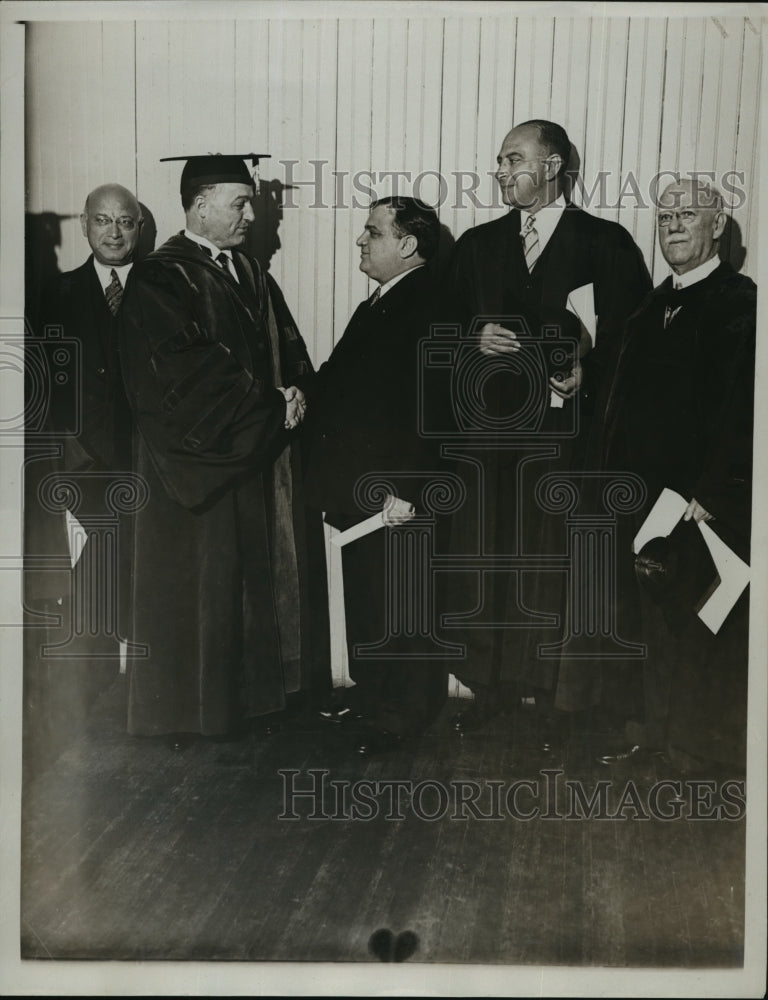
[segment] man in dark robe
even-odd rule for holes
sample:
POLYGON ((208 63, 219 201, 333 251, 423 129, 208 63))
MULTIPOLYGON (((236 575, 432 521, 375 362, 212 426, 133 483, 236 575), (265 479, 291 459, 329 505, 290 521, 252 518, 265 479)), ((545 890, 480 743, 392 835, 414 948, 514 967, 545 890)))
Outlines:
MULTIPOLYGON (((634 628, 649 650, 643 664, 644 714, 627 727, 628 746, 603 758, 609 764, 642 750, 663 750, 685 766, 708 760, 743 766, 746 742, 748 615, 748 591, 744 591, 715 635, 695 613, 715 574, 702 563, 701 575, 687 582, 688 566, 699 566, 695 547, 703 545, 694 524, 705 523, 743 560, 749 563, 756 308, 756 285, 717 256, 726 220, 720 194, 703 182, 683 179, 668 186, 659 201, 658 226, 660 248, 673 273, 647 297, 629 322, 607 405, 604 444, 607 467, 639 474, 647 487, 646 503, 632 515, 624 518, 617 570, 620 582, 620 622, 625 631, 634 628), (677 492, 688 505, 674 536, 676 575, 665 592, 655 595, 635 579, 631 546, 637 531, 664 488, 677 492)), ((671 577, 674 568, 668 552, 660 568, 671 577)))
MULTIPOLYGON (((629 234, 620 225, 588 214, 565 200, 564 180, 571 147, 564 129, 553 123, 536 119, 516 126, 503 140, 496 175, 509 215, 466 231, 456 244, 452 272, 452 286, 460 303, 464 330, 475 330, 480 350, 493 370, 486 394, 490 424, 479 452, 466 445, 467 460, 483 467, 477 511, 467 504, 464 521, 457 516, 457 539, 476 537, 472 521, 482 520, 488 567, 474 593, 456 576, 455 610, 480 609, 461 637, 467 641, 467 658, 454 672, 476 695, 473 706, 455 717, 454 728, 461 733, 482 727, 493 715, 516 704, 521 694, 535 695, 544 749, 553 741, 554 699, 559 677, 558 654, 541 655, 541 645, 555 646, 566 630, 566 574, 561 566, 568 549, 566 520, 562 512, 545 511, 537 489, 546 475, 584 471, 587 462, 589 425, 605 371, 609 369, 623 323, 652 285, 642 255, 629 234), (493 568, 494 557, 530 557, 526 569, 493 568), (541 351, 553 357, 569 353, 568 360, 538 366, 532 359, 541 351), (527 417, 533 411, 540 415, 534 426, 527 417), (589 330, 596 316, 596 331, 589 330)), ((594 702, 598 685, 583 658, 576 664, 580 682, 565 692, 558 707, 570 710, 586 708, 594 702)))
POLYGON ((187 226, 138 266, 123 308, 121 344, 126 389, 137 425, 135 468, 148 484, 148 502, 136 517, 133 640, 148 645, 148 657, 134 659, 130 671, 128 727, 132 734, 172 734, 172 746, 180 745, 176 734, 223 736, 239 729, 243 722, 283 712, 292 693, 322 690, 330 684, 322 526, 305 518, 300 460, 295 434, 302 419, 313 372, 306 348, 276 283, 239 249, 253 220, 251 177, 241 158, 226 156, 190 157, 182 171, 181 192, 187 226))
MULTIPOLYGON (((420 342, 427 339, 442 310, 437 285, 425 265, 437 250, 440 230, 436 212, 411 198, 384 198, 373 204, 358 245, 361 251, 360 269, 380 284, 371 298, 358 306, 341 339, 318 374, 318 390, 308 422, 310 456, 307 479, 308 496, 332 527, 344 530, 366 518, 364 477, 371 475, 390 485, 402 501, 415 504, 418 516, 420 498, 437 471, 436 447, 419 434, 420 342)), ((391 749, 404 738, 420 734, 436 717, 447 696, 447 673, 436 641, 430 659, 418 641, 433 638, 425 634, 372 656, 370 648, 388 638, 388 627, 399 615, 411 615, 413 606, 401 607, 393 593, 391 532, 408 532, 408 513, 387 512, 387 526, 347 544, 341 549, 349 672, 355 685, 321 711, 331 722, 360 716, 366 721, 355 747, 363 755, 391 749)), ((416 556, 423 561, 410 570, 412 580, 428 575, 423 548, 416 556)))

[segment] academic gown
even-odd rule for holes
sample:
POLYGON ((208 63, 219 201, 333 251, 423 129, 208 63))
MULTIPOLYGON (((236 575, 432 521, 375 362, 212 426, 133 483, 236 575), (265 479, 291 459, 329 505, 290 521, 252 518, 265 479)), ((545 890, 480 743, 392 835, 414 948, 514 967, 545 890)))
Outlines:
POLYGON ((228 733, 242 719, 283 709, 289 693, 326 688, 330 682, 322 523, 307 519, 302 494, 301 460, 295 434, 284 430, 285 402, 277 387, 295 385, 309 392, 313 373, 307 351, 276 283, 242 252, 232 252, 240 284, 220 269, 197 245, 179 233, 138 265, 122 310, 121 347, 126 388, 136 421, 135 463, 149 490, 146 505, 136 516, 133 640, 146 646, 147 655, 131 663, 128 724, 130 733, 194 732, 212 735, 228 733))
MULTIPOLYGON (((545 512, 536 490, 546 474, 580 472, 594 463, 592 432, 602 384, 613 363, 622 325, 652 285, 640 251, 624 227, 567 205, 531 273, 527 268, 520 236, 521 212, 513 209, 507 216, 467 231, 457 243, 450 273, 465 330, 488 320, 518 328, 521 316, 531 336, 543 344, 557 327, 569 358, 554 368, 567 375, 579 344, 583 352, 589 345, 572 314, 565 311, 570 291, 592 284, 597 325, 596 345, 582 357, 583 381, 581 392, 558 408, 549 406, 551 368, 542 368, 536 380, 523 380, 521 375, 509 374, 497 378, 497 404, 501 413, 524 413, 527 404, 539 409, 542 421, 531 431, 513 421, 515 436, 502 441, 489 431, 482 460, 485 472, 480 506, 469 504, 457 518, 456 545, 460 547, 476 534, 475 519, 483 520, 487 553, 538 556, 562 562, 569 551, 564 513, 545 512)), ((469 658, 456 673, 468 685, 519 684, 552 691, 558 679, 559 657, 539 655, 540 645, 556 643, 565 632, 566 577, 562 568, 547 569, 540 560, 539 565, 513 572, 502 570, 483 574, 483 591, 465 592, 464 609, 483 606, 482 615, 493 626, 465 630, 469 658)), ((594 686, 583 661, 577 661, 578 683, 557 695, 561 708, 583 708, 593 696, 581 689, 594 686)), ((592 504, 588 485, 582 489, 582 510, 592 504)), ((467 586, 459 581, 454 599, 467 586)))
MULTIPOLYGON (((642 508, 620 519, 618 626, 628 635, 649 645, 645 664, 646 722, 673 745, 695 756, 737 763, 742 761, 745 749, 748 628, 748 591, 742 595, 717 635, 712 634, 689 606, 683 619, 655 608, 635 580, 631 542, 664 487, 698 501, 713 517, 708 526, 743 560, 750 561, 753 408, 755 359, 756 285, 724 261, 709 276, 684 290, 673 291, 671 277, 653 291, 629 321, 607 406, 603 446, 607 468, 632 471, 643 479, 648 494, 642 508), (664 689, 648 692, 648 680, 664 689), (673 316, 665 329, 665 315, 673 316)), ((701 580, 701 597, 710 581, 701 580)))

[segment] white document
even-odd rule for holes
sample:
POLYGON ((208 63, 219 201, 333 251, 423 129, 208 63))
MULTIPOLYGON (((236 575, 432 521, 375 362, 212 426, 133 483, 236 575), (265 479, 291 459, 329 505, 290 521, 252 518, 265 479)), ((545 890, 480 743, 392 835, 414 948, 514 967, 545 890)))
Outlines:
MULTIPOLYGON (((731 610, 749 582, 750 576, 750 567, 736 555, 706 522, 701 521, 698 527, 713 559, 720 582, 704 602, 698 613, 699 618, 713 633, 717 633, 731 610)), ((676 492, 665 488, 654 505, 633 542, 632 550, 636 555, 651 538, 668 536, 682 517, 688 505, 687 501, 676 492)))
POLYGON ((387 522, 386 518, 392 515, 410 517, 414 516, 414 505, 391 495, 387 495, 383 510, 362 521, 348 529, 332 536, 331 543, 337 546, 343 546, 385 526, 387 522))
POLYGON ((721 582, 698 612, 699 618, 713 633, 717 633, 731 610, 749 582, 750 576, 750 567, 731 550, 705 522, 700 522, 699 527, 715 564, 721 582))
POLYGON ((688 505, 687 501, 675 491, 665 488, 660 495, 633 541, 632 552, 637 554, 647 542, 656 537, 667 537, 683 515, 688 505))
POLYGON ((85 529, 70 511, 66 510, 65 512, 71 567, 74 568, 80 557, 87 541, 87 533, 85 529))
POLYGON ((588 333, 593 349, 595 345, 597 318, 594 307, 594 284, 589 283, 571 291, 567 298, 566 308, 578 317, 584 330, 588 333))

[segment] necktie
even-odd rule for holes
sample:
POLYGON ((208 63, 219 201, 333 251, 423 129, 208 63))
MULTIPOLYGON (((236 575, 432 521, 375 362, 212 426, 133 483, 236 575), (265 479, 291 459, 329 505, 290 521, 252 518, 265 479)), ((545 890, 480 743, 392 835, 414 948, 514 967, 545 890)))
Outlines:
POLYGON ((530 273, 538 259, 540 252, 538 234, 534 224, 535 220, 534 215, 529 215, 521 232, 526 263, 530 273))
POLYGON ((230 257, 223 251, 221 251, 214 257, 212 250, 208 247, 200 244, 201 249, 229 276, 232 277, 232 273, 229 266, 230 257))
POLYGON ((368 301, 368 305, 372 306, 376 304, 380 297, 380 287, 378 287, 370 297, 368 301))
POLYGON ((227 255, 222 251, 216 256, 215 260, 222 270, 229 274, 231 273, 229 267, 229 259, 227 255))
POLYGON ((123 288, 114 268, 111 271, 111 280, 105 291, 106 302, 109 309, 113 316, 117 315, 123 296, 123 288))

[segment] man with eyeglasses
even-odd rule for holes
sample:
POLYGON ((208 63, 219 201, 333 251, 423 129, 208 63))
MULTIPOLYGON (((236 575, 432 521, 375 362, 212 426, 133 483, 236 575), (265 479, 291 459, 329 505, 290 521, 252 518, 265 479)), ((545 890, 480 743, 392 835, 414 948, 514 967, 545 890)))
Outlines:
MULTIPOLYGON (((483 485, 485 544, 490 555, 517 554, 555 560, 567 549, 563 516, 544 515, 536 495, 537 484, 547 474, 585 469, 591 413, 625 321, 652 286, 642 255, 629 233, 617 223, 587 213, 566 199, 566 171, 571 151, 570 139, 560 124, 532 119, 513 128, 504 139, 497 158, 496 179, 509 214, 469 230, 457 242, 451 278, 461 306, 463 328, 476 334, 489 376, 484 387, 491 422, 505 431, 507 443, 494 444, 493 432, 488 433, 483 485), (524 341, 523 324, 537 344, 560 337, 568 359, 531 377, 539 348, 524 341), (533 409, 541 416, 536 430, 521 429, 520 417, 533 409), (588 328, 596 316, 596 335, 588 328)), ((557 658, 540 656, 540 645, 557 643, 564 634, 566 619, 565 574, 532 565, 530 571, 516 574, 501 569, 483 574, 477 592, 462 595, 463 583, 457 577, 456 612, 480 611, 462 637, 467 643, 467 657, 453 672, 476 694, 473 705, 455 717, 452 728, 462 734, 482 727, 495 715, 518 706, 521 694, 535 698, 541 751, 556 752, 560 739, 558 710, 589 709, 601 695, 600 678, 580 659, 564 685, 557 658)), ((467 504, 467 525, 457 515, 458 540, 476 537, 472 504, 467 504)))
POLYGON ((120 522, 116 557, 119 568, 118 604, 100 570, 101 554, 94 533, 101 521, 115 515, 108 506, 107 493, 121 473, 131 469, 131 418, 122 380, 118 342, 118 318, 142 227, 142 211, 134 194, 121 185, 111 183, 99 186, 88 194, 79 222, 92 253, 77 269, 60 274, 43 295, 37 336, 64 336, 63 352, 72 341, 76 343, 75 371, 53 359, 48 406, 49 431, 54 434, 58 453, 46 461, 31 451, 26 474, 26 548, 28 555, 69 558, 72 573, 27 572, 25 600, 30 607, 42 597, 53 602, 50 609, 63 616, 61 631, 54 630, 50 641, 67 644, 63 649, 55 684, 63 707, 71 695, 72 719, 109 678, 117 677, 120 652, 116 636, 127 636, 130 559, 129 523, 124 519, 120 522), (36 489, 50 471, 61 475, 61 483, 75 484, 70 506, 63 517, 46 510, 36 489))
POLYGON ((697 616, 694 604, 702 600, 716 573, 708 561, 696 524, 705 523, 743 560, 749 563, 756 308, 756 285, 718 255, 727 221, 720 192, 700 179, 682 179, 669 185, 659 199, 657 219, 659 247, 672 272, 647 298, 628 323, 607 407, 604 446, 607 466, 636 472, 647 485, 646 505, 625 522, 626 541, 620 552, 621 610, 626 622, 636 611, 634 625, 649 648, 643 667, 645 714, 627 727, 628 745, 601 759, 611 765, 645 751, 664 751, 685 771, 712 762, 743 765, 745 751, 748 618, 748 592, 743 593, 715 636, 697 616), (654 539, 638 556, 637 575, 643 586, 637 587, 629 545, 664 488, 676 491, 688 502, 683 517, 668 539, 654 539))

